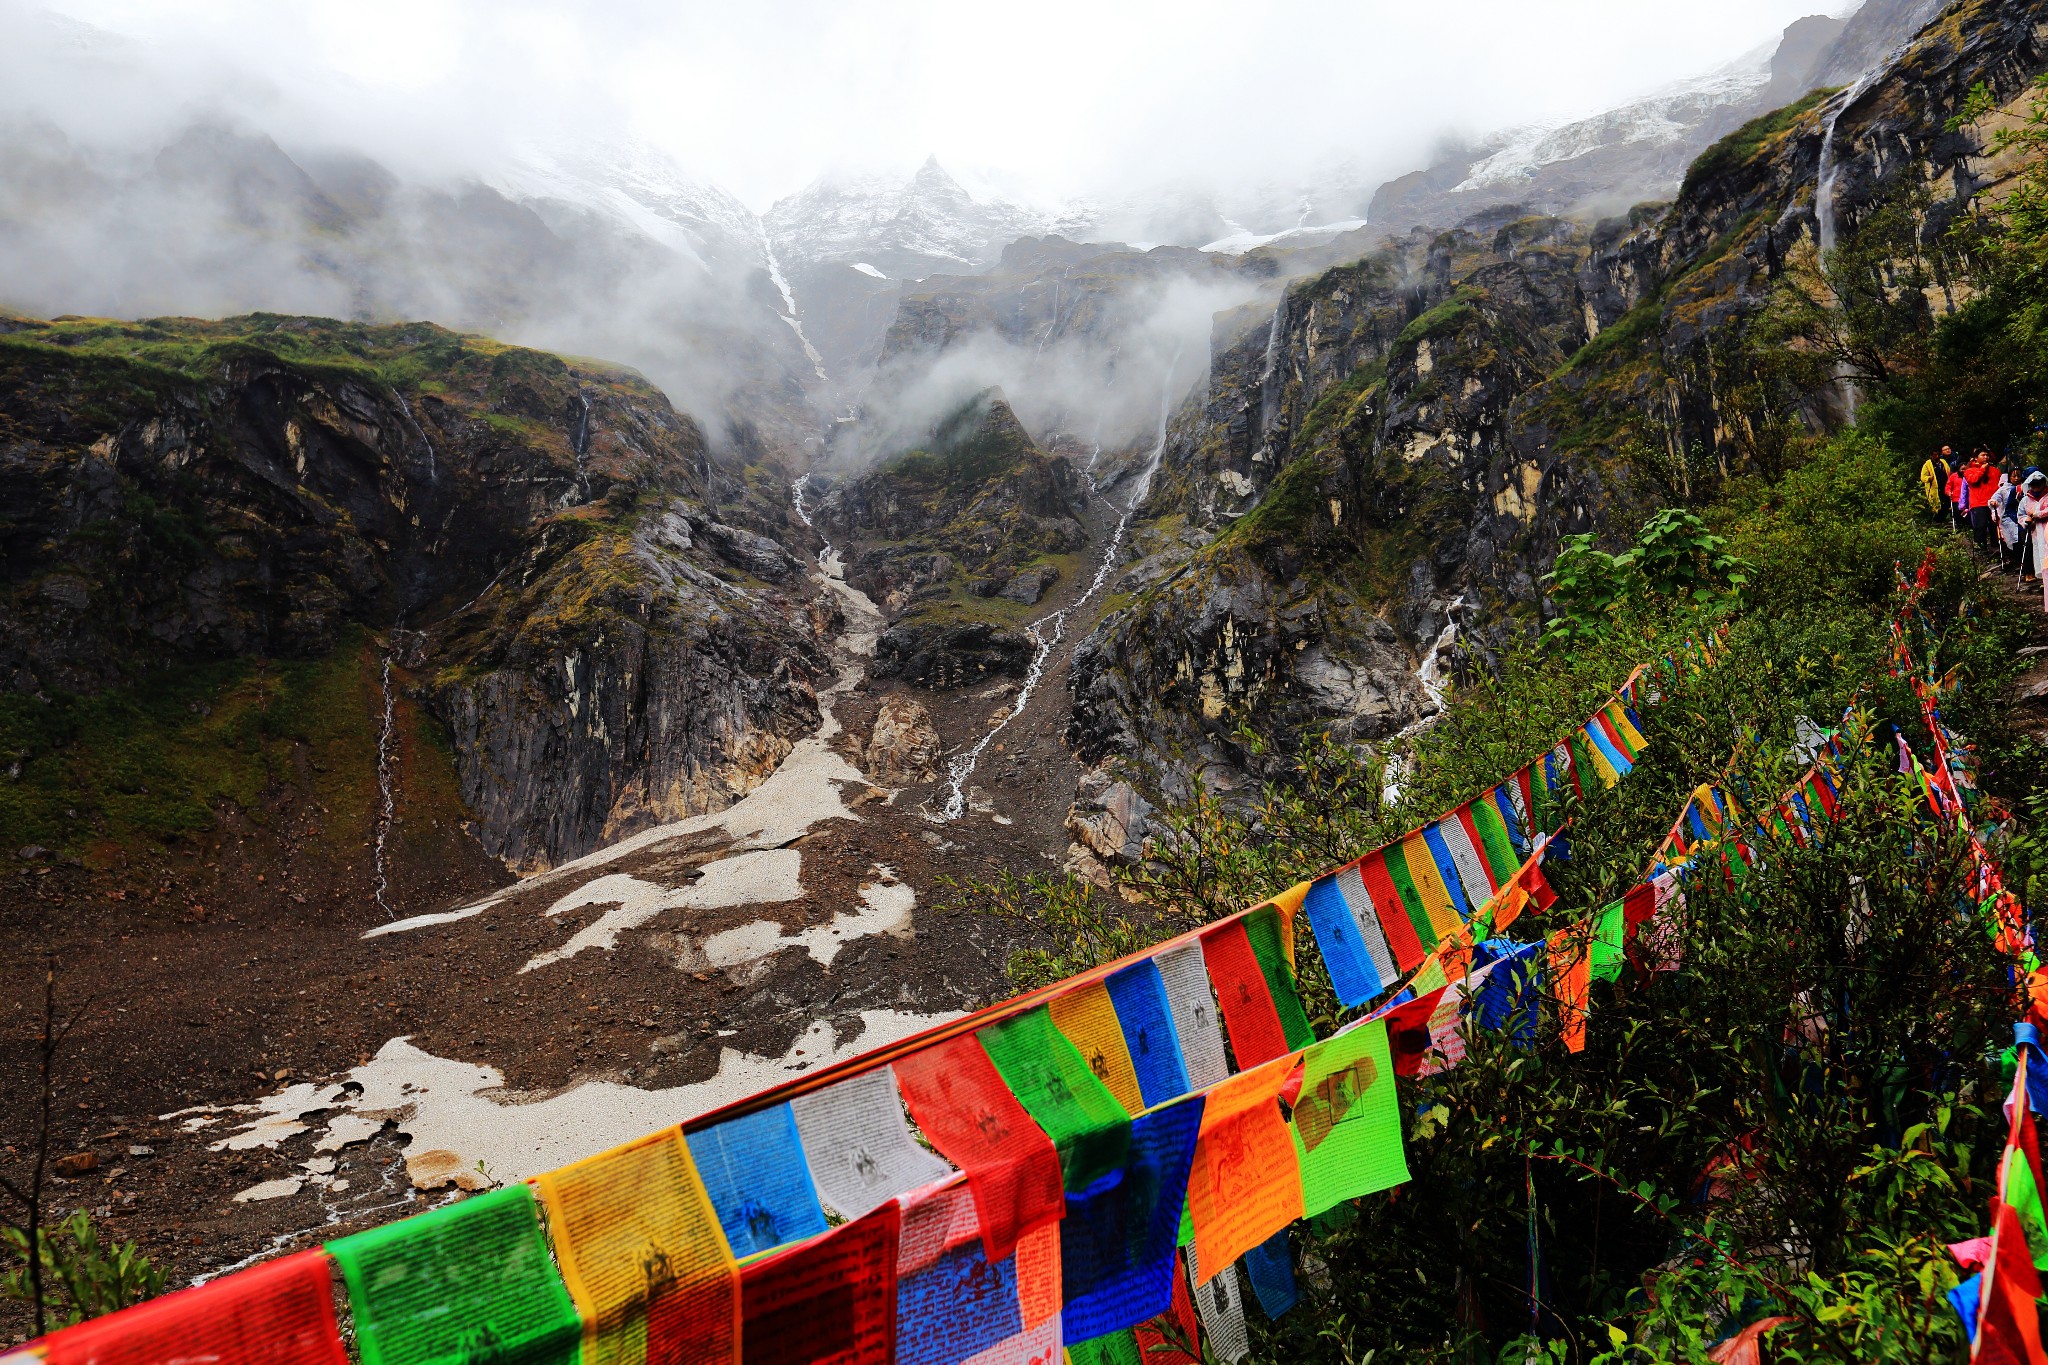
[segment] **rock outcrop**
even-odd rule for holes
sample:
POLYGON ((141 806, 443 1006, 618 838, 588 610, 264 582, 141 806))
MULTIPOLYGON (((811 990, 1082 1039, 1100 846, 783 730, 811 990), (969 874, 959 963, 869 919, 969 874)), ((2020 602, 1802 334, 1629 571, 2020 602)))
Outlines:
POLYGON ((827 671, 796 563, 767 532, 798 536, 710 456, 699 429, 640 379, 418 325, 376 327, 259 315, 215 324, 175 320, 123 325, 12 321, 0 341, 0 541, 8 568, 8 609, 0 614, 0 678, 16 693, 87 692, 132 684, 165 665, 229 658, 319 658, 353 627, 384 633, 426 682, 421 698, 446 729, 465 801, 484 849, 520 871, 545 867, 651 823, 723 807, 759 781, 818 717, 812 687, 827 671))
POLYGON ((1813 96, 1737 129, 1696 161, 1676 202, 1591 226, 1504 209, 1441 234, 1419 233, 1289 288, 1274 313, 1220 319, 1205 394, 1180 409, 1135 541, 1144 553, 1118 585, 1126 599, 1079 649, 1071 676, 1076 711, 1068 737, 1086 761, 1120 768, 1152 794, 1178 795, 1189 769, 1222 789, 1277 772, 1303 734, 1328 729, 1347 740, 1383 739, 1420 716, 1429 702, 1415 671, 1449 621, 1461 627, 1453 668, 1486 664, 1507 641, 1536 627, 1546 607, 1538 583, 1566 533, 1628 534, 1651 506, 1697 499, 1705 482, 1767 460, 1773 423, 1822 430, 1843 417, 1838 390, 1788 384, 1746 347, 1747 328, 1787 271, 1816 252, 1823 145, 1828 144, 1832 215, 1843 242, 1907 188, 1926 194, 1916 238, 1932 251, 1952 219, 1999 176, 1982 131, 1947 126, 1979 84, 2010 114, 2048 63, 2048 4, 1961 0, 1854 96, 1813 96), (1235 738, 1246 725, 1264 740, 1263 758, 1235 738))

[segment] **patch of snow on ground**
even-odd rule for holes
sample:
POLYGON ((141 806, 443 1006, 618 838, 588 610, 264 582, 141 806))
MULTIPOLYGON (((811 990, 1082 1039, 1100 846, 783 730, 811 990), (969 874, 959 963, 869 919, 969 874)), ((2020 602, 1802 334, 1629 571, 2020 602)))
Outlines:
MULTIPOLYGON (((496 1068, 433 1056, 402 1037, 389 1041, 371 1061, 350 1071, 344 1079, 362 1090, 339 1101, 343 1110, 315 1148, 325 1147, 340 1126, 391 1121, 409 1137, 408 1170, 437 1184, 452 1171, 471 1172, 480 1160, 491 1181, 502 1185, 522 1180, 738 1100, 810 1069, 880 1047, 959 1016, 959 1011, 919 1015, 892 1010, 863 1010, 861 1032, 844 1047, 837 1045, 831 1021, 815 1020, 782 1057, 764 1057, 724 1048, 716 1075, 702 1082, 651 1091, 611 1081, 588 1081, 542 1099, 523 1101, 504 1097, 504 1077, 496 1068)), ((300 1103, 285 1096, 312 1088, 296 1086, 259 1103, 270 1114, 289 1113, 300 1103)), ((277 1196, 248 1191, 251 1199, 277 1196)))
POLYGON ((594 905, 616 903, 559 948, 537 955, 520 969, 524 973, 574 956, 587 949, 612 950, 620 933, 637 928, 670 909, 717 909, 740 905, 785 902, 801 897, 801 855, 796 849, 773 849, 740 854, 705 865, 698 880, 680 888, 665 887, 624 873, 602 876, 561 897, 544 913, 552 917, 594 905))

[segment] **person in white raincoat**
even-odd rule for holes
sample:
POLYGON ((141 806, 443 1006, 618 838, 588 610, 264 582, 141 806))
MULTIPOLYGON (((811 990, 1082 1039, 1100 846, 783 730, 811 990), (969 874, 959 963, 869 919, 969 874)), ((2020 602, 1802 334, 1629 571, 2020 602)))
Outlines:
POLYGON ((2048 476, 2037 469, 2029 469, 2025 475, 2020 506, 2020 516, 2031 546, 2033 571, 2037 581, 2043 583, 2044 609, 2048 609, 2048 476))

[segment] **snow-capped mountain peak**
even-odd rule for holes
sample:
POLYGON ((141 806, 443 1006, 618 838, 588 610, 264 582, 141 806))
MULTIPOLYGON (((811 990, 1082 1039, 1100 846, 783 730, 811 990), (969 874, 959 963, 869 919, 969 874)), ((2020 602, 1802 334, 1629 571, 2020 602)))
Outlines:
POLYGON ((994 197, 976 198, 931 157, 910 176, 835 176, 823 178, 772 206, 763 219, 778 256, 801 266, 827 262, 864 263, 893 278, 919 278, 938 271, 977 270, 995 262, 1004 246, 1019 237, 1047 232, 1057 215, 994 197))

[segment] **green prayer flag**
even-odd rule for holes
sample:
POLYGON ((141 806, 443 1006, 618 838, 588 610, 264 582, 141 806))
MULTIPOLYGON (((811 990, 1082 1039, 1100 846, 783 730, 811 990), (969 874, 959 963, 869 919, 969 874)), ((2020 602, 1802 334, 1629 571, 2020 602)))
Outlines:
POLYGON ((1626 960, 1625 945, 1625 901, 1618 901, 1600 911, 1589 949, 1589 968, 1592 979, 1612 981, 1618 979, 1626 960))
POLYGON ((579 1355, 583 1327, 539 1231, 531 1188, 520 1183, 325 1244, 344 1276, 362 1365, 572 1365, 579 1355))
POLYGON ((1515 851, 1507 828, 1490 793, 1470 803, 1475 828, 1480 834, 1484 854, 1496 881, 1504 885, 1522 863, 1515 851))
POLYGON ((1300 1160, 1305 1217, 1314 1217, 1349 1199, 1386 1189, 1409 1180, 1402 1141, 1397 1092, 1384 1020, 1374 1020, 1308 1049, 1302 1086, 1293 1111, 1291 1126, 1300 1160))
POLYGON ((1066 1351, 1072 1365, 1142 1365, 1143 1357, 1132 1330, 1125 1328, 1081 1342, 1067 1344, 1066 1351))
POLYGON ((1399 842, 1387 846, 1384 851, 1384 865, 1401 902, 1401 907, 1414 930, 1421 948, 1426 952, 1434 948, 1438 941, 1438 936, 1420 894, 1408 870, 1405 852, 1399 842))
POLYGON ((1260 966, 1290 1050, 1298 1050, 1315 1042, 1315 1036, 1300 1000, 1293 972, 1281 944, 1277 908, 1268 906, 1247 916, 1245 922, 1247 939, 1260 966))
POLYGON ((1128 1152, 1131 1117, 1103 1082, 1095 1076, 1080 1052, 1052 1022, 1048 1008, 1042 1005, 1014 1017, 983 1027, 976 1035, 1003 1080, 1029 1114, 1052 1139, 1061 1159, 1066 1191, 1079 1192, 1110 1171, 1122 1169, 1128 1152))
POLYGON ((2041 1193, 2036 1186, 2031 1165, 2022 1152, 2008 1148, 2005 1154, 2007 1165, 2004 1186, 2004 1200, 2017 1214, 2025 1234, 2031 1258, 2037 1270, 2048 1270, 2048 1214, 2044 1209, 2041 1193))

